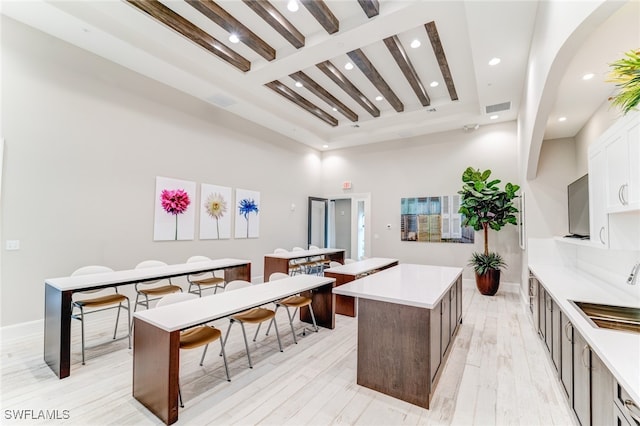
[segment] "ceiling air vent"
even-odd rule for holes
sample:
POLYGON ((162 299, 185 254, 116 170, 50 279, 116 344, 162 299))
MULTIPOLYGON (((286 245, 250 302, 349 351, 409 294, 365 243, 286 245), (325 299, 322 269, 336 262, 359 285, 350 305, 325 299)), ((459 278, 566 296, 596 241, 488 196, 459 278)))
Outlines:
POLYGON ((486 114, 490 114, 498 112, 503 111, 509 110, 511 107, 511 103, 509 100, 508 102, 498 103, 500 104, 489 105, 485 107, 486 113, 486 114))
POLYGON ((230 106, 235 104, 236 102, 235 100, 221 93, 217 93, 213 95, 206 98, 204 99, 208 102, 223 108, 226 108, 230 106))

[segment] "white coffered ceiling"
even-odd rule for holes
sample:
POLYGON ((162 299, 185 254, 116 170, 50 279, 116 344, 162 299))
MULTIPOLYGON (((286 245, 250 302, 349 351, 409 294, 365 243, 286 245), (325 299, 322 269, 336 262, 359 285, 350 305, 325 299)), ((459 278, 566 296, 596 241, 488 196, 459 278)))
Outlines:
MULTIPOLYGON (((289 12, 285 0, 260 1, 287 19, 304 37, 304 46, 297 49, 242 0, 220 0, 212 5, 228 15, 221 26, 197 9, 200 2, 174 0, 146 3, 189 28, 194 24, 208 38, 214 38, 250 62, 250 70, 244 71, 217 56, 215 48, 206 49, 133 5, 137 1, 2 1, 2 13, 184 92, 320 150, 352 146, 462 128, 468 125, 515 120, 522 96, 537 3, 533 1, 413 1, 379 0, 377 16, 368 17, 362 4, 376 6, 375 0, 326 0, 326 5, 340 28, 330 34, 303 4, 296 13, 289 12), (229 41, 229 32, 222 27, 237 27, 237 20, 275 52, 275 59, 269 60, 242 42, 234 44, 229 41), (426 92, 428 102, 419 99, 384 40, 393 36, 426 92), (379 110, 378 116, 366 108, 317 65, 328 61, 379 110), (393 93, 385 93, 357 65, 350 71, 343 67, 348 62, 354 62, 354 51, 363 53, 393 93), (276 81, 289 98, 304 99, 313 105, 304 108, 266 86, 276 81), (435 26, 443 54, 438 55, 427 33, 425 24, 435 26), (492 120, 485 107, 510 101, 510 107, 492 120), (454 90, 453 97, 438 59, 446 59, 454 90), (491 67, 487 62, 494 57, 502 58, 500 64, 491 67), (306 80, 297 88, 292 73, 300 80, 301 72, 306 80), (421 42, 419 48, 410 47, 413 40, 421 42)), ((607 64, 622 52, 638 45, 625 46, 619 39, 639 39, 633 30, 622 34, 630 19, 637 19, 637 2, 632 2, 628 12, 615 14, 617 20, 595 33, 587 54, 579 54, 568 73, 553 114, 575 115, 563 128, 551 116, 547 131, 549 138, 573 136, 612 90, 601 81, 607 64), (575 75, 581 76, 586 68, 597 74, 597 91, 573 83, 575 75), (613 39, 620 48, 612 47, 613 39)))

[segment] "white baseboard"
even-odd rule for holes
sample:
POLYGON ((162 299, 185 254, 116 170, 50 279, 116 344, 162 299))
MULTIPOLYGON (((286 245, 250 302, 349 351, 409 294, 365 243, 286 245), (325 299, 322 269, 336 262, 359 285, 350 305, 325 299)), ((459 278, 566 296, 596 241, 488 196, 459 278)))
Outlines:
POLYGON ((0 327, 0 338, 2 341, 17 338, 23 337, 27 334, 31 334, 44 333, 44 319, 39 319, 41 320, 36 320, 12 325, 8 326, 0 327))

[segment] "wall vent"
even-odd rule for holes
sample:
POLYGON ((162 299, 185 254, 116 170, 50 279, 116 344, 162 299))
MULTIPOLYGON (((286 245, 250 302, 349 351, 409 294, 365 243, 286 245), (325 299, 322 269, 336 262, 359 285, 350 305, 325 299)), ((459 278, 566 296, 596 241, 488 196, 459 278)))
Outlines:
POLYGON ((511 102, 509 101, 497 104, 491 105, 487 105, 486 108, 485 106, 486 114, 490 114, 498 112, 503 111, 509 110, 511 107, 511 102))

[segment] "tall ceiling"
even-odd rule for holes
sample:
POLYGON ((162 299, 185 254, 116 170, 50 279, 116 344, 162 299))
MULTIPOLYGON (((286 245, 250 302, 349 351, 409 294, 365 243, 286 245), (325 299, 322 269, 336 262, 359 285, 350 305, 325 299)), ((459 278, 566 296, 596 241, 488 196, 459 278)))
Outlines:
MULTIPOLYGON (((288 10, 288 0, 198 0, 53 1, 2 1, 4 14, 198 98, 322 151, 455 129, 472 131, 475 126, 516 119, 521 100, 537 6, 536 1, 490 1, 296 0, 297 12, 288 10), (488 63, 493 57, 502 60, 495 66, 488 63), (236 43, 229 40, 233 33, 238 39, 236 43)), ((573 136, 612 89, 599 80, 599 91, 586 90, 569 76, 563 86, 568 91, 556 104, 555 114, 577 113, 563 126, 550 117, 548 138, 573 136), (587 92, 593 94, 573 104, 567 100, 587 92)), ((610 36, 638 41, 637 34, 622 34, 637 17, 637 2, 631 2, 636 14, 617 13, 617 21, 609 24, 591 42, 599 47, 577 58, 570 71, 579 75, 589 69, 600 78, 609 62, 636 45, 612 48, 610 36)))

